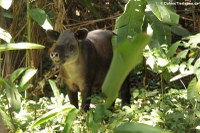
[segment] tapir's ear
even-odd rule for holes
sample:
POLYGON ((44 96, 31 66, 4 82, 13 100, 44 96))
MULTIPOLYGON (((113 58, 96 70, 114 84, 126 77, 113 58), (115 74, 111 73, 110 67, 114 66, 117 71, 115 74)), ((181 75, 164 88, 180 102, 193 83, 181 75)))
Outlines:
POLYGON ((88 31, 86 28, 84 28, 77 30, 75 33, 75 37, 79 40, 83 40, 87 37, 88 31))
POLYGON ((47 30, 46 32, 48 39, 53 40, 51 41, 56 41, 58 38, 60 34, 59 32, 52 30, 47 30))

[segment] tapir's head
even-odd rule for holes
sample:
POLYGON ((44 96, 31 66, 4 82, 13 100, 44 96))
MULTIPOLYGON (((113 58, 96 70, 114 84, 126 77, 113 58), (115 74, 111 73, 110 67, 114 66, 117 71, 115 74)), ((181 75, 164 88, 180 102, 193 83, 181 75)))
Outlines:
POLYGON ((50 54, 50 57, 56 65, 57 64, 70 63, 76 61, 78 58, 80 54, 80 45, 81 41, 85 40, 86 37, 88 33, 88 30, 86 29, 81 29, 75 32, 70 31, 72 30, 66 30, 62 33, 56 32, 58 31, 50 30, 49 30, 46 32, 49 39, 56 41, 54 48, 50 54))

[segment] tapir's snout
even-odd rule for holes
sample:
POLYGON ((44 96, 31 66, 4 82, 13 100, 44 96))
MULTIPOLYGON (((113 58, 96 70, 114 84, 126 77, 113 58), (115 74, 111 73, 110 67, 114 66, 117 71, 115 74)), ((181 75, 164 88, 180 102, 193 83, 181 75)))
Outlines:
POLYGON ((54 63, 56 63, 60 62, 60 56, 58 52, 51 52, 50 55, 50 57, 54 63))
POLYGON ((50 55, 51 60, 52 59, 57 58, 59 58, 59 53, 57 52, 51 52, 50 55))

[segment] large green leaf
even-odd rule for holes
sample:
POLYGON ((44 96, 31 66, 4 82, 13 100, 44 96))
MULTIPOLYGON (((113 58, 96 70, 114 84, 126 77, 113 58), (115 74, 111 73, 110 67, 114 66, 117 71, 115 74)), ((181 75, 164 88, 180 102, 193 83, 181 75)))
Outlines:
POLYGON ((186 29, 179 25, 174 25, 172 26, 171 27, 171 31, 177 35, 184 37, 191 35, 191 33, 186 29))
POLYGON ((46 122, 51 119, 54 118, 62 113, 70 112, 70 111, 76 107, 72 106, 68 106, 70 105, 66 106, 62 106, 58 108, 56 108, 48 112, 41 116, 35 121, 33 123, 31 127, 33 128, 34 127, 41 124, 46 122))
POLYGON ((144 0, 128 0, 130 1, 126 4, 124 13, 116 20, 115 30, 116 36, 114 36, 112 42, 114 46, 114 53, 111 65, 104 82, 102 88, 103 94, 104 92, 107 97, 105 104, 106 109, 107 108, 111 105, 118 95, 118 92, 123 82, 130 71, 137 65, 141 62, 142 58, 142 52, 144 48, 149 42, 150 37, 146 34, 145 33, 141 33, 142 31, 142 27, 144 20, 144 18, 146 3, 144 0))
POLYGON ((151 11, 147 12, 146 13, 146 17, 153 30, 153 35, 150 43, 149 46, 155 48, 161 48, 159 47, 163 44, 171 44, 171 30, 169 26, 163 23, 159 20, 158 19, 151 11))
POLYGON ((19 92, 16 87, 12 86, 13 87, 9 86, 11 87, 6 87, 6 91, 7 97, 11 106, 14 110, 15 112, 19 113, 19 112, 21 108, 21 96, 19 92))
POLYGON ((5 44, 0 45, 0 52, 11 50, 17 50, 32 49, 42 49, 45 47, 43 46, 38 44, 23 42, 19 43, 15 43, 5 44))
POLYGON ((97 122, 101 122, 105 116, 106 114, 106 110, 104 105, 102 104, 98 104, 95 109, 94 116, 94 121, 97 122))
POLYGON ((9 34, 11 33, 9 33, 5 30, 1 28, 0 29, 0 39, 4 40, 5 42, 9 43, 14 42, 12 40, 12 36, 9 34))
MULTIPOLYGON (((19 84, 19 92, 21 92, 25 90, 26 88, 27 90, 27 86, 26 85, 31 78, 36 74, 37 70, 35 69, 30 68, 27 70, 26 71, 22 77, 22 78, 19 84)), ((30 86, 29 84, 28 86, 30 86)))
POLYGON ((114 32, 117 34, 117 35, 113 37, 113 41, 112 42, 114 46, 123 42, 125 39, 130 38, 131 38, 138 33, 142 32, 142 28, 145 11, 144 12, 146 4, 144 0, 140 0, 134 1, 136 0, 131 0, 126 4, 124 13, 118 18, 117 18, 114 32))
POLYGON ((62 105, 64 99, 63 95, 60 94, 59 90, 56 85, 54 81, 53 80, 49 80, 50 85, 52 89, 57 102, 58 107, 59 106, 63 106, 62 105))
POLYGON ((178 54, 176 57, 176 58, 181 59, 186 59, 186 57, 189 51, 189 49, 186 49, 184 50, 179 53, 178 54))
POLYGON ((144 33, 140 33, 133 38, 124 40, 125 41, 118 45, 117 46, 114 50, 113 60, 112 61, 111 65, 104 82, 102 88, 103 93, 106 94, 107 97, 105 105, 107 109, 110 105, 111 105, 118 95, 118 92, 123 82, 130 71, 137 65, 142 61, 142 55, 144 47, 149 43, 150 38, 151 37, 144 33))
POLYGON ((188 76, 194 74, 194 72, 192 71, 186 71, 183 73, 181 73, 177 75, 170 79, 170 82, 176 81, 177 80, 188 76))
POLYGON ((21 108, 21 96, 18 91, 18 90, 15 85, 15 84, 9 81, 4 79, 1 77, 0 78, 0 84, 4 86, 3 87, 6 91, 6 95, 9 103, 15 112, 19 112, 21 108))
POLYGON ((174 56, 174 55, 176 52, 178 47, 181 46, 181 42, 179 41, 173 44, 172 45, 169 49, 167 54, 167 58, 168 56, 169 58, 173 56, 174 56))
POLYGON ((39 8, 34 8, 36 9, 30 9, 28 12, 32 19, 38 23, 43 29, 48 30, 53 29, 53 27, 49 18, 45 11, 39 8))
POLYGON ((195 63, 193 67, 193 71, 196 76, 198 81, 200 81, 200 66, 199 68, 200 64, 200 58, 198 58, 195 63))
POLYGON ((200 101, 200 94, 199 96, 200 92, 200 81, 198 81, 196 77, 192 79, 188 86, 187 91, 187 96, 189 100, 196 99, 199 101, 200 101))
POLYGON ((200 33, 197 34, 192 36, 185 37, 184 40, 189 40, 188 44, 191 45, 192 48, 197 48, 197 44, 199 44, 200 42, 200 33))
POLYGON ((94 120, 93 112, 91 110, 86 114, 88 114, 87 117, 87 121, 86 119, 87 125, 87 127, 91 129, 92 131, 92 133, 97 133, 98 131, 98 125, 94 120))
POLYGON ((13 72, 9 77, 9 79, 12 83, 24 72, 27 68, 19 68, 13 72))
POLYGON ((0 0, 0 6, 3 8, 7 10, 11 7, 12 1, 13 0, 0 0))
POLYGON ((174 12, 166 6, 162 3, 164 3, 163 0, 155 0, 157 1, 150 0, 146 0, 146 1, 148 4, 151 10, 157 18, 161 21, 165 23, 172 24, 178 24, 179 22, 179 15, 174 12))
POLYGON ((77 111, 79 110, 75 108, 71 110, 70 110, 67 116, 66 117, 65 123, 66 123, 64 127, 63 133, 70 133, 71 132, 71 128, 75 118, 76 118, 77 115, 79 111, 77 111))
POLYGON ((172 132, 162 130, 158 128, 147 125, 140 123, 134 123, 129 122, 122 124, 116 128, 114 129, 114 133, 170 133, 172 132))

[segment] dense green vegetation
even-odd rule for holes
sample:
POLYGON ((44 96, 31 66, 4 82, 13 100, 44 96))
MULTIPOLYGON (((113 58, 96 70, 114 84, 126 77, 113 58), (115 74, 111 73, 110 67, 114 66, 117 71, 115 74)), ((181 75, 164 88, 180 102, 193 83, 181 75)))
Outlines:
MULTIPOLYGON (((199 102, 200 98, 200 60, 199 51, 200 35, 196 29, 191 31, 190 26, 183 28, 178 9, 179 4, 175 1, 177 8, 168 6, 173 4, 173 2, 160 0, 155 1, 147 0, 131 0, 125 1, 117 0, 115 4, 110 1, 101 1, 101 7, 96 6, 99 4, 91 0, 77 1, 57 1, 47 0, 42 2, 36 1, 22 1, 18 3, 11 0, 0 0, 1 11, 0 12, 0 94, 0 132, 64 132, 76 132, 74 133, 90 132, 139 133, 168 133, 172 132, 181 133, 188 133, 199 132, 200 118, 200 106, 199 102), (68 97, 65 93, 57 80, 51 80, 54 78, 49 73, 58 74, 51 69, 44 66, 50 62, 46 59, 41 57, 48 53, 44 47, 49 47, 48 42, 45 36, 45 30, 54 29, 62 31, 66 28, 77 29, 85 26, 89 29, 94 29, 94 27, 103 28, 105 25, 116 34, 112 39, 114 56, 109 71, 102 87, 103 94, 91 96, 92 103, 91 108, 88 112, 84 112, 70 105, 68 97), (121 107, 121 100, 118 96, 119 90, 124 80, 129 73, 131 73, 130 81, 134 85, 130 85, 132 98, 130 106, 121 107), (107 16, 106 11, 119 12, 121 13, 113 16, 107 16), (112 110, 108 109, 115 99, 116 103, 112 110), (43 93, 43 97, 35 92, 38 89, 43 93), (22 8, 15 8, 21 5, 27 5, 22 8), (53 93, 46 93, 48 89, 53 93), (15 30, 14 26, 20 26, 15 30), (107 8, 102 8, 104 4, 107 8), (82 11, 80 7, 84 7, 82 11), (105 16, 106 20, 102 20, 105 16), (26 24, 22 25, 24 21, 26 24), (92 18, 93 20, 87 21, 92 18)), ((191 7, 195 9, 199 7, 198 3, 193 2, 194 5, 189 7, 182 4, 181 8, 188 11, 191 7)), ((198 16, 199 11, 194 10, 198 16)), ((187 25, 191 24, 187 21, 187 25)))

